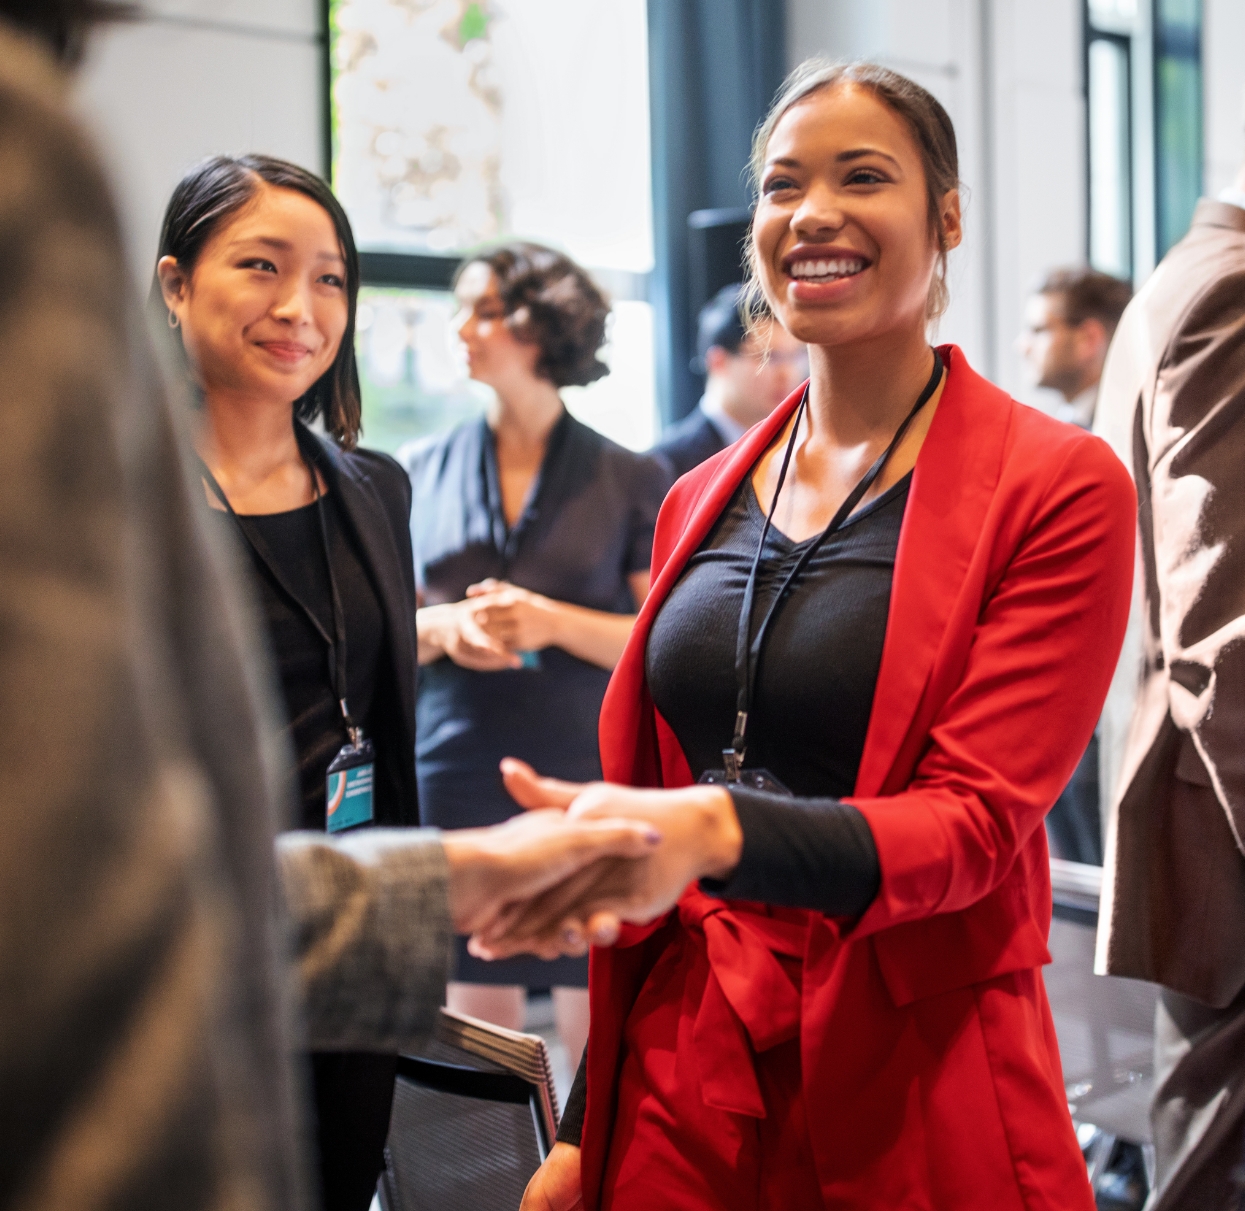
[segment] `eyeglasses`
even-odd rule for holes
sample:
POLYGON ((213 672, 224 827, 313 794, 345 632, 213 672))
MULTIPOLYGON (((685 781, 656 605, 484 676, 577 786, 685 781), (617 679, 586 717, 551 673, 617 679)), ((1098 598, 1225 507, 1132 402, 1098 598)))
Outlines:
POLYGON ((1035 337, 1051 332, 1057 328, 1065 328, 1076 327, 1063 319, 1053 319, 1044 324, 1038 325, 1027 325, 1023 335, 1035 337))

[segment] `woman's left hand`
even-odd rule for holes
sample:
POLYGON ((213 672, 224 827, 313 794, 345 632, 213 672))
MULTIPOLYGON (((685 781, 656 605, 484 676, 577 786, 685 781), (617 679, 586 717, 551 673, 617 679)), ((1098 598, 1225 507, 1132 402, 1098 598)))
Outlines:
POLYGON ((510 583, 491 578, 468 587, 467 598, 471 605, 473 620, 487 634, 514 652, 537 651, 554 645, 558 638, 558 602, 510 583))
POLYGON ((674 790, 643 790, 603 782, 579 785, 541 777, 525 763, 508 757, 501 766, 509 793, 526 809, 560 807, 576 818, 629 818, 654 824, 662 839, 650 855, 627 863, 603 860, 532 900, 512 906, 473 937, 471 950, 482 957, 495 958, 577 942, 608 946, 617 936, 619 921, 648 922, 668 911, 688 885, 700 878, 726 876, 738 863, 743 839, 730 795, 719 787, 698 785, 674 790))

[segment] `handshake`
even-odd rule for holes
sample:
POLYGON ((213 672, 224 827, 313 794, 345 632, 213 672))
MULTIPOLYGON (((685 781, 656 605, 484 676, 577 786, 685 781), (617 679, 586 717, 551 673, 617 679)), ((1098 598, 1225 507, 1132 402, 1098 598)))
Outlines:
POLYGON ((743 838, 730 796, 721 787, 696 785, 674 790, 642 790, 605 783, 573 784, 540 776, 523 762, 508 758, 500 766, 507 789, 525 813, 495 828, 450 831, 441 835, 450 870, 450 909, 455 931, 472 936, 468 948, 479 957, 493 959, 529 952, 544 958, 583 954, 590 945, 611 945, 617 940, 622 922, 645 923, 668 911, 688 884, 703 877, 726 877, 738 864, 743 838))

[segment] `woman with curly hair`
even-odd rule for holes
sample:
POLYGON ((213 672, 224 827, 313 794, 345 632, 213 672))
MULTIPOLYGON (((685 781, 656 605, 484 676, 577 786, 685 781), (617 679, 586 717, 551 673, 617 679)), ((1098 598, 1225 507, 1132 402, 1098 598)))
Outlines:
MULTIPOLYGON (((609 372, 599 356, 610 304, 584 271, 563 255, 536 245, 515 242, 464 261, 454 285, 460 308, 457 324, 473 378, 493 388, 497 397, 486 415, 400 453, 415 487, 412 530, 421 607, 416 614, 420 679, 417 701, 417 762, 422 823, 447 827, 495 823, 515 814, 498 772, 500 758, 515 754, 574 781, 601 777, 596 725, 605 689, 647 593, 654 521, 669 482, 656 460, 626 450, 568 415, 559 388, 590 383, 609 372)), ((558 1030, 574 1063, 587 1038, 587 959, 479 961, 459 942, 455 980, 449 985, 449 1007, 513 1028, 522 1028, 526 987, 552 987, 558 1030)))

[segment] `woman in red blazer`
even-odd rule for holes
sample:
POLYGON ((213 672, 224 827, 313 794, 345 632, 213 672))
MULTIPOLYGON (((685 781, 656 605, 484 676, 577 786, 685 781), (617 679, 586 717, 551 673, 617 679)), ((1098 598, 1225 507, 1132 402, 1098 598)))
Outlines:
POLYGON ((612 681, 601 716, 604 785, 565 788, 511 765, 507 780, 521 803, 567 803, 575 813, 647 816, 666 838, 654 858, 551 895, 474 944, 501 950, 604 907, 630 921, 612 949, 593 951, 591 1039, 557 1146, 529 1189, 524 1207, 616 1209, 922 1208, 940 1211, 1089 1210, 1094 1205, 1065 1100, 1056 1040, 1041 978, 1052 905, 1043 821, 1094 728, 1122 641, 1130 589, 1136 502, 1128 475, 1102 442, 1020 405, 974 373, 954 345, 931 350, 924 333, 941 295, 944 254, 961 236, 954 135, 943 107, 916 85, 876 66, 810 66, 793 77, 759 134, 753 269, 777 318, 810 347, 811 382, 766 421, 676 484, 657 523, 653 587, 612 681))

